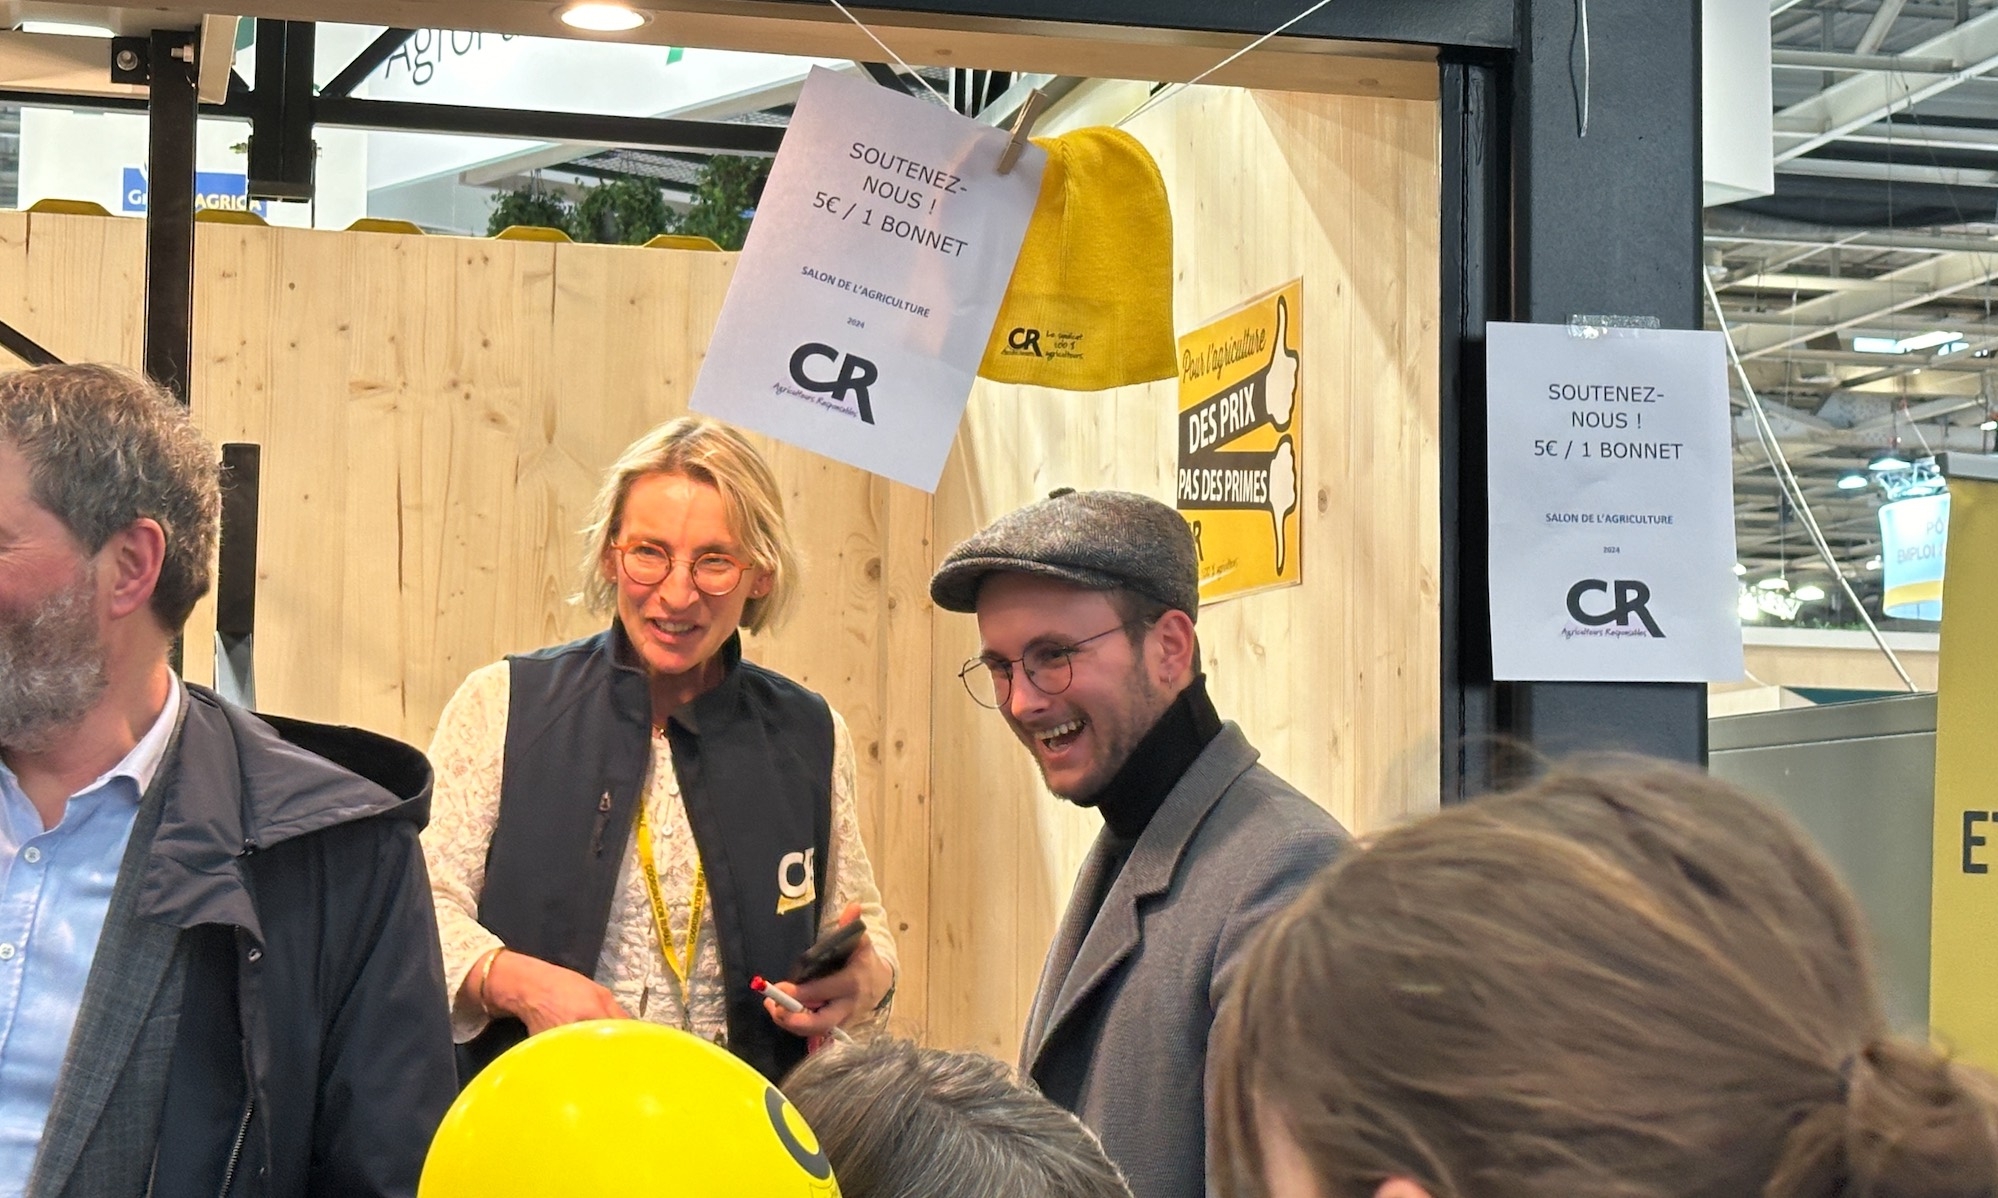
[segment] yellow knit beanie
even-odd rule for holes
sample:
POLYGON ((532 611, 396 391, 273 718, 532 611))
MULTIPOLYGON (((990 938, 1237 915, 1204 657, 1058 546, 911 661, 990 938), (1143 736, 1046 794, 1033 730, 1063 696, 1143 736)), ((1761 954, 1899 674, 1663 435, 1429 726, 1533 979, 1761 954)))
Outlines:
POLYGON ((1162 176, 1149 154, 1134 137, 1114 127, 1089 127, 1034 141, 1049 153, 1038 202, 978 374, 998 382, 1087 391, 1158 380, 1176 375, 1172 304, 1173 262, 1171 220, 1162 176))

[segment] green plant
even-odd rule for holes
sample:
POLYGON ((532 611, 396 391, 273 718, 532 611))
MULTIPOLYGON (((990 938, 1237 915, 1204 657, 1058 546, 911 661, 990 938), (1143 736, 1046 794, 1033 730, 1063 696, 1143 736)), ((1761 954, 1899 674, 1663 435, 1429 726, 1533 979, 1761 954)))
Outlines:
POLYGON ((509 227, 519 225, 557 229, 575 237, 575 208, 568 200, 559 194, 544 191, 531 187, 498 192, 488 223, 487 234, 494 235, 509 227))
POLYGON ((650 179, 628 176, 607 181, 591 188, 575 211, 573 235, 577 240, 616 244, 642 244, 657 234, 673 231, 675 220, 659 187, 650 179))
POLYGON ((750 222, 750 215, 770 168, 772 159, 714 156, 702 168, 694 191, 692 204, 674 231, 685 234, 708 237, 726 250, 741 250, 750 222))

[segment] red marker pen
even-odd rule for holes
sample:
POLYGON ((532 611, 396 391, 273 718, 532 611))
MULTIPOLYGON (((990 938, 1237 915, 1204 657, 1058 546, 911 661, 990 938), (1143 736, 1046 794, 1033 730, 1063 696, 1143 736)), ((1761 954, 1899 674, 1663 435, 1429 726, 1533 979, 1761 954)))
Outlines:
MULTIPOLYGON (((760 995, 775 1002, 778 1006, 793 1014, 807 1014, 807 1008, 792 995, 768 983, 760 975, 752 978, 750 983, 751 989, 760 995)), ((835 1026, 831 1031, 832 1038, 841 1043, 850 1044, 854 1041, 842 1028, 835 1026)))

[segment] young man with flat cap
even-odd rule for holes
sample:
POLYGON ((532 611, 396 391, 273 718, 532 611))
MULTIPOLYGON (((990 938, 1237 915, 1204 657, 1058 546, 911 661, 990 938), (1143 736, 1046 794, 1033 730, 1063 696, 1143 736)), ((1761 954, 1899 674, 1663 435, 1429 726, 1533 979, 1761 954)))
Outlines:
POLYGON ((1105 824, 1081 870, 1037 988, 1022 1049, 1021 1070, 1095 1131, 1139 1198, 1198 1198, 1206 1192, 1204 1077, 1210 1026, 1245 946, 1262 920, 1280 909, 1349 839, 1334 819, 1266 768, 1238 726, 1219 717, 1206 693, 1196 645, 1197 563, 1190 531, 1176 510, 1125 491, 1063 491, 1000 519, 951 550, 931 582, 931 597, 944 609, 977 614, 982 651, 960 674, 975 700, 998 711, 1032 756, 1053 794, 1101 813, 1105 824))

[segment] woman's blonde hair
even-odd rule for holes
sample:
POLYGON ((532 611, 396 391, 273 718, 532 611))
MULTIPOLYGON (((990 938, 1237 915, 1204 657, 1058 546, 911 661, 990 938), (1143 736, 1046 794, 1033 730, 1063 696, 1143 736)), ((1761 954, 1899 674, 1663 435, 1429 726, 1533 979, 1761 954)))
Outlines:
POLYGON ((767 594, 746 601, 741 626, 752 634, 777 625, 790 605, 800 565, 786 525, 780 488, 766 460, 742 434, 718 421, 689 415, 658 425, 631 444, 611 467, 595 499, 590 523, 585 530, 587 552, 583 562, 583 586, 576 599, 601 616, 615 611, 616 589, 603 564, 619 533, 625 503, 634 482, 651 475, 679 475, 714 487, 724 502, 731 533, 740 541, 752 564, 772 576, 767 594))
POLYGON ((1844 885, 1788 819, 1717 780, 1676 766, 1627 762, 1562 768, 1519 791, 1476 801, 1393 831, 1331 868, 1261 934, 1218 1021, 1215 1100, 1220 1191, 1231 1198, 1267 1192, 1261 1127, 1280 1126, 1300 1148, 1325 1198, 1365 1198, 1389 1177, 1413 1178, 1437 1198, 1961 1198, 1998 1193, 1998 1122, 1990 1077, 1887 1032, 1860 917, 1844 885))

